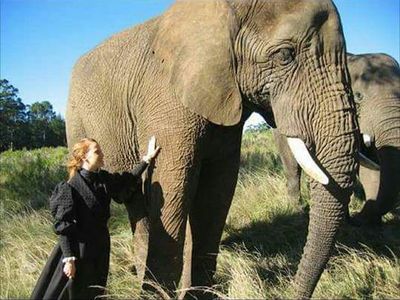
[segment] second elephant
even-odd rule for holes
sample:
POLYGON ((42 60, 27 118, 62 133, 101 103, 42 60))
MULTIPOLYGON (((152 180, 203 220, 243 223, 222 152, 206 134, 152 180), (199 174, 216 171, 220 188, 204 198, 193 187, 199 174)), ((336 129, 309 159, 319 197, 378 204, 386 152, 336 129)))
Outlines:
MULTIPOLYGON (((364 189, 367 202, 360 213, 358 213, 352 221, 358 224, 380 224, 382 216, 394 208, 399 201, 400 181, 400 68, 398 63, 390 56, 383 54, 365 54, 359 55, 347 54, 348 66, 352 82, 352 87, 356 104, 358 119, 362 136, 362 144, 361 151, 363 155, 359 172, 359 179, 364 189)), ((288 195, 298 205, 300 198, 300 180, 301 170, 289 149, 286 139, 281 136, 278 131, 274 129, 274 137, 279 149, 287 180, 288 195)))

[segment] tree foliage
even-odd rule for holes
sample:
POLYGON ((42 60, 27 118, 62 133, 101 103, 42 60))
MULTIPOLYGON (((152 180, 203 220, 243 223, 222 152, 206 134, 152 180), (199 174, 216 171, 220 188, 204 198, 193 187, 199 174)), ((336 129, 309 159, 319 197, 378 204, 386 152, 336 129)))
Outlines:
POLYGON ((52 106, 49 101, 36 102, 30 105, 25 105, 18 95, 19 91, 5 79, 0 79, 0 124, 1 128, 0 135, 0 152, 10 149, 19 149, 26 148, 30 149, 48 146, 66 146, 65 129, 65 123, 61 116, 55 113, 52 106))

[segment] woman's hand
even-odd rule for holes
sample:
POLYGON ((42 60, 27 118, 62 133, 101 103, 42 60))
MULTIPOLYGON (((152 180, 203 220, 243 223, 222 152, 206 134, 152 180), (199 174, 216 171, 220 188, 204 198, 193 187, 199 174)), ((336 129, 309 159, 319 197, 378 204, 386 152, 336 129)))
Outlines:
POLYGON ((158 145, 157 147, 155 146, 156 142, 156 140, 154 136, 152 136, 149 141, 148 147, 148 151, 146 155, 143 158, 143 159, 145 162, 150 163, 152 159, 154 159, 158 154, 160 150, 160 148, 158 145))
POLYGON ((64 264, 63 272, 69 279, 74 278, 76 270, 75 263, 75 261, 69 261, 64 264))

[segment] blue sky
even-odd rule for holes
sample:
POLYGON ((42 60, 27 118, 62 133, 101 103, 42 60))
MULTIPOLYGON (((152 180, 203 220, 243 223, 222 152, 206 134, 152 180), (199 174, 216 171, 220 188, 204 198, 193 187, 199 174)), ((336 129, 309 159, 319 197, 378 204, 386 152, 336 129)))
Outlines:
MULTIPOLYGON (((36 101, 50 101, 56 111, 64 115, 68 94, 68 89, 71 70, 76 60, 83 54, 114 33, 144 21, 163 12, 174 1, 170 0, 14 0, 0 0, 1 27, 0 66, 0 74, 2 79, 8 79, 13 85, 19 89, 19 94, 25 104, 29 104, 36 101)), ((348 51, 356 54, 361 53, 383 52, 392 56, 400 62, 400 0, 334 0, 342 19, 348 51)), ((252 116, 251 122, 260 122, 260 117, 252 116)))

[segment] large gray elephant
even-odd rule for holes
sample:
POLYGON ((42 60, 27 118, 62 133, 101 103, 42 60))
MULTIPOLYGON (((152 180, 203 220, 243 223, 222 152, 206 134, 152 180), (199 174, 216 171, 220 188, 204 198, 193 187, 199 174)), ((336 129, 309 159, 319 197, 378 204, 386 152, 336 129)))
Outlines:
MULTIPOLYGON (((391 57, 385 54, 363 54, 359 55, 347 54, 348 66, 351 77, 353 91, 357 109, 357 114, 363 141, 361 149, 361 164, 359 172, 359 179, 364 189, 367 201, 361 211, 350 221, 358 225, 366 224, 375 225, 380 223, 383 215, 390 211, 399 201, 400 183, 400 68, 398 63, 391 57)), ((297 204, 300 198, 300 180, 301 170, 290 151, 285 137, 275 130, 274 135, 282 160, 287 180, 287 187, 290 198, 297 204)))
POLYGON ((310 297, 327 262, 354 183, 357 164, 358 128, 346 65, 345 46, 340 19, 333 3, 327 0, 289 1, 256 1, 218 0, 196 1, 184 0, 175 2, 163 15, 113 36, 79 59, 73 71, 66 117, 68 145, 73 145, 80 137, 89 136, 99 140, 106 158, 106 168, 112 171, 129 170, 145 152, 147 139, 154 134, 162 150, 145 184, 146 203, 148 216, 139 219, 131 205, 127 205, 133 227, 136 221, 135 252, 141 265, 138 270, 140 277, 153 278, 170 290, 177 288, 182 271, 186 221, 189 220, 192 238, 191 272, 184 282, 191 281, 191 286, 210 286, 215 272, 220 240, 236 184, 239 165, 241 137, 244 121, 252 111, 258 111, 267 119, 274 118, 279 130, 303 151, 309 150, 308 160, 303 163, 310 174, 315 174, 311 187, 314 204, 311 209, 308 237, 294 282, 297 297, 310 297))

